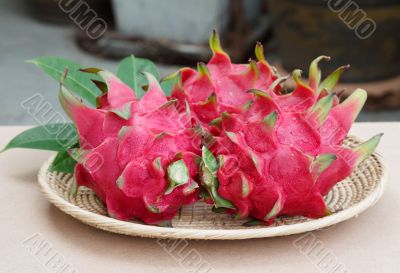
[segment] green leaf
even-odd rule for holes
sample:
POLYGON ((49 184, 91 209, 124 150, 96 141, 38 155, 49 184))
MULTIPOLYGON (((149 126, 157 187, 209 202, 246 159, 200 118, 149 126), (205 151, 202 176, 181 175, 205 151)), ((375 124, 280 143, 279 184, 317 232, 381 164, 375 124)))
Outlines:
POLYGON ((74 171, 75 166, 77 163, 69 154, 67 151, 60 151, 56 156, 49 169, 50 172, 54 172, 54 171, 58 172, 69 173, 73 173, 74 171))
POLYGON ((102 93, 91 80, 99 77, 93 74, 85 73, 78 70, 83 68, 83 66, 74 62, 62 58, 54 57, 46 57, 41 57, 27 61, 34 64, 47 74, 58 82, 64 81, 62 82, 77 95, 85 100, 93 106, 97 105, 96 104, 96 98, 102 93), (68 70, 65 80, 62 80, 64 74, 67 68, 68 70))
POLYGON ((158 80, 160 79, 159 73, 154 63, 149 60, 140 58, 136 58, 134 55, 130 55, 121 61, 118 67, 117 75, 121 80, 132 88, 135 92, 137 98, 141 98, 144 95, 145 91, 142 87, 147 84, 147 80, 142 73, 147 72, 151 74, 158 80))
POLYGON ((91 151, 81 148, 71 148, 73 149, 68 149, 68 154, 76 161, 80 163, 85 163, 85 160, 87 160, 87 157, 90 152, 91 151))
POLYGON ((63 151, 67 149, 77 142, 78 136, 75 127, 72 123, 54 123, 36 127, 25 131, 21 133, 12 139, 3 150, 4 151, 13 148, 26 148, 59 151, 63 151))

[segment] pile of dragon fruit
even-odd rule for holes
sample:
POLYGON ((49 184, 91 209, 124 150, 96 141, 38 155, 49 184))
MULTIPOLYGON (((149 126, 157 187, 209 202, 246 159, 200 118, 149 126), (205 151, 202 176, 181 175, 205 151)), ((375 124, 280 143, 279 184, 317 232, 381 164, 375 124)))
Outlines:
POLYGON ((199 63, 197 69, 183 68, 167 78, 177 77, 170 96, 166 96, 153 74, 145 73, 148 82, 144 96, 139 100, 130 87, 110 72, 99 70, 94 71, 105 81, 106 91, 98 99, 98 108, 92 108, 85 105, 65 87, 61 87, 60 100, 65 110, 75 123, 79 137, 79 148, 69 151, 78 162, 74 174, 77 186, 85 186, 93 189, 106 206, 110 216, 122 220, 139 220, 147 224, 164 225, 174 217, 183 206, 202 201, 213 205, 216 211, 230 214, 236 219, 254 219, 268 225, 278 216, 301 216, 317 218, 331 214, 323 199, 333 186, 350 175, 357 165, 372 153, 378 144, 381 135, 376 136, 355 148, 347 148, 342 146, 351 126, 366 101, 367 95, 363 89, 357 89, 343 102, 334 88, 347 66, 339 67, 322 81, 318 63, 322 60, 330 60, 325 55, 315 59, 310 65, 308 82, 301 80, 301 70, 295 70, 290 76, 280 77, 265 59, 262 45, 257 43, 255 51, 257 61, 252 60, 247 64, 233 64, 221 47, 218 36, 215 32, 211 35, 210 44, 213 54, 208 64, 199 63), (289 92, 282 86, 290 77, 295 83, 295 89, 289 92), (101 164, 88 164, 90 157, 102 157, 101 164))

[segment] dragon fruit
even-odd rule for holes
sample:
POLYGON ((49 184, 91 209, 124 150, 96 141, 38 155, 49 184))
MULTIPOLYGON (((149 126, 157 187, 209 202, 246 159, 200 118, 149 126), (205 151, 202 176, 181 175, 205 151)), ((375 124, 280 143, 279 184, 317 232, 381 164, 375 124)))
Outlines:
MULTIPOLYGON (((135 97, 134 92, 114 75, 105 71, 95 70, 105 81, 107 88, 106 92, 99 98, 97 109, 87 107, 77 99, 62 85, 60 93, 60 101, 64 108, 76 125, 79 136, 80 148, 70 150, 71 156, 78 161, 75 170, 76 187, 85 186, 94 190, 99 198, 104 202, 110 215, 118 219, 125 220, 137 219, 149 224, 167 225, 183 204, 190 204, 198 200, 198 185, 197 181, 201 150, 201 139, 191 126, 189 117, 185 114, 179 114, 175 107, 176 101, 167 99, 160 87, 157 80, 150 74, 146 74, 149 83, 147 93, 139 100, 135 97)), ((86 71, 93 72, 93 68, 86 71)))
MULTIPOLYGON (((295 83, 294 91, 288 92, 282 85, 290 76, 281 77, 265 59, 262 45, 258 43, 255 50, 256 59, 246 64, 233 64, 222 48, 217 33, 213 32, 209 40, 213 55, 208 64, 199 63, 197 69, 183 68, 171 76, 176 78, 170 97, 166 97, 157 80, 150 73, 144 73, 149 84, 138 91, 138 97, 147 90, 141 99, 136 98, 134 91, 112 73, 93 68, 83 69, 83 72, 98 74, 103 80, 81 77, 63 78, 66 85, 80 89, 73 91, 91 104, 98 103, 95 108, 88 107, 61 83, 60 103, 76 125, 70 133, 79 135, 79 145, 75 142, 61 145, 45 128, 35 128, 20 135, 5 148, 19 147, 55 150, 60 163, 69 154, 67 167, 59 165, 57 171, 74 171, 74 194, 81 185, 93 189, 106 206, 110 216, 122 220, 138 219, 148 224, 167 226, 183 205, 192 204, 201 199, 214 205, 215 210, 228 212, 239 218, 255 218, 260 223, 271 224, 278 216, 322 217, 330 213, 324 201, 324 196, 339 182, 348 177, 357 166, 376 149, 382 135, 378 135, 354 148, 344 147, 343 142, 368 97, 364 90, 356 89, 343 103, 334 89, 341 76, 348 66, 339 67, 322 81, 318 63, 330 57, 323 56, 316 58, 310 65, 307 83, 302 80, 300 70, 293 71, 291 77, 295 83), (88 82, 92 80, 102 92, 90 89, 88 82), (42 143, 45 134, 53 141, 47 145, 42 143)), ((120 75, 134 76, 135 90, 139 82, 138 67, 154 70, 155 66, 148 61, 130 57, 128 66, 133 70, 120 75)), ((68 69, 72 64, 61 59, 40 58, 41 68, 52 77, 58 79, 60 69, 47 69, 52 65, 62 63, 68 69)))
POLYGON ((269 88, 276 78, 269 65, 262 56, 262 48, 261 44, 257 44, 256 54, 260 58, 258 62, 251 60, 249 64, 232 64, 228 55, 222 50, 220 42, 215 30, 210 37, 210 46, 213 52, 213 56, 207 65, 203 63, 198 63, 197 67, 197 71, 191 68, 183 68, 177 73, 170 75, 171 78, 179 75, 180 79, 174 87, 171 96, 179 101, 179 108, 185 108, 185 104, 189 104, 192 111, 192 116, 199 121, 205 126, 225 111, 235 113, 240 112, 247 107, 252 95, 243 91, 255 88, 264 90, 269 88))
POLYGON ((292 92, 286 92, 281 84, 290 77, 278 77, 265 59, 261 44, 257 44, 255 52, 258 61, 252 61, 248 64, 232 64, 228 55, 222 49, 215 31, 209 40, 213 55, 208 64, 199 63, 197 71, 189 68, 179 70, 180 78, 172 91, 172 97, 177 99, 181 108, 189 105, 194 119, 203 126, 203 135, 202 162, 200 168, 200 175, 203 187, 207 190, 206 199, 218 209, 224 209, 240 218, 253 217, 267 224, 272 223, 275 218, 282 215, 291 216, 299 215, 315 218, 322 217, 330 213, 323 198, 335 184, 347 177, 357 165, 373 152, 379 142, 381 135, 377 135, 354 149, 343 147, 343 142, 351 126, 364 104, 367 96, 364 90, 358 89, 348 98, 340 104, 340 96, 332 91, 347 66, 340 67, 321 82, 321 73, 317 64, 322 60, 329 60, 329 57, 322 56, 314 60, 310 66, 308 83, 302 82, 300 70, 296 70, 291 74, 296 86, 292 92))

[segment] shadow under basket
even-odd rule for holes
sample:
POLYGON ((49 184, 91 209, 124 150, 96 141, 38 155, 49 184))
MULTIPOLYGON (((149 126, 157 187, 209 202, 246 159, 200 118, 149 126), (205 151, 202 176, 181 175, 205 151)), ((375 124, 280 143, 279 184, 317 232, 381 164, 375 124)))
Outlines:
MULTIPOLYGON (((356 216, 377 202, 383 193, 388 177, 388 173, 382 158, 378 153, 374 153, 360 164, 349 177, 337 184, 325 197, 325 202, 333 214, 316 220, 303 217, 278 217, 271 226, 256 226, 248 227, 243 225, 247 220, 234 220, 230 215, 211 212, 211 206, 201 202, 182 208, 181 213, 172 220, 172 227, 165 227, 153 226, 134 221, 129 222, 117 220, 108 216, 107 211, 102 202, 97 197, 93 191, 87 188, 80 187, 75 198, 70 193, 74 175, 47 171, 55 156, 50 157, 42 166, 38 175, 40 187, 46 198, 59 209, 77 219, 93 227, 115 233, 136 236, 169 239, 233 240, 281 236, 301 233, 328 227, 356 216)), ((348 137, 345 142, 345 146, 351 147, 361 143, 356 137, 348 137)))

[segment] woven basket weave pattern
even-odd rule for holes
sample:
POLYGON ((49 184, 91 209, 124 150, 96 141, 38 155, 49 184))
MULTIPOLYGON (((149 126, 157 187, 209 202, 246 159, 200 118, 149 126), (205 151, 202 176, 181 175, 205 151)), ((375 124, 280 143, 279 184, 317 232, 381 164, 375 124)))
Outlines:
MULTIPOLYGON (((46 171, 52 159, 43 166, 38 178, 43 190, 48 199, 63 211, 88 224, 99 228, 118 233, 151 237, 174 238, 217 239, 238 239, 274 236, 274 230, 281 230, 275 235, 286 235, 328 226, 347 219, 362 211, 376 202, 382 193, 383 189, 382 177, 386 176, 386 171, 380 158, 377 154, 373 154, 359 165, 348 178, 337 184, 325 197, 328 208, 332 211, 333 215, 323 218, 329 218, 333 216, 344 215, 338 219, 321 223, 320 219, 310 219, 303 217, 281 217, 276 220, 273 225, 267 227, 261 226, 247 227, 243 226, 244 220, 234 220, 230 215, 211 212, 211 206, 200 202, 193 205, 183 207, 179 214, 172 221, 173 228, 152 227, 136 222, 124 222, 113 219, 107 216, 107 210, 91 189, 80 187, 75 198, 69 194, 74 177, 69 174, 50 172, 46 171), (346 212, 359 203, 365 203, 365 207, 354 211, 352 216, 346 212), (141 231, 143 229, 154 230, 148 233, 141 231), (285 231, 290 226, 295 228, 285 231), (246 233, 240 236, 241 231, 246 233), (82 211, 86 212, 82 217, 82 211), (238 236, 234 237, 236 231, 238 236)), ((347 138, 345 145, 352 147, 360 142, 354 138, 347 138)))

